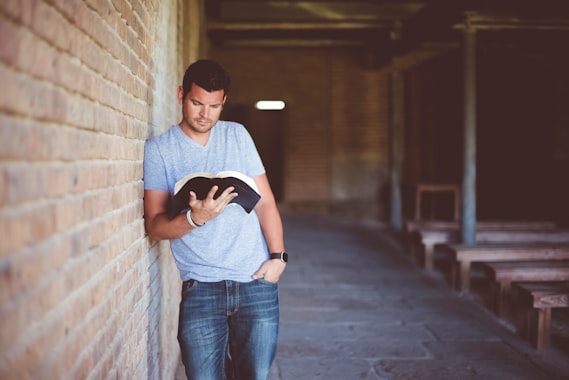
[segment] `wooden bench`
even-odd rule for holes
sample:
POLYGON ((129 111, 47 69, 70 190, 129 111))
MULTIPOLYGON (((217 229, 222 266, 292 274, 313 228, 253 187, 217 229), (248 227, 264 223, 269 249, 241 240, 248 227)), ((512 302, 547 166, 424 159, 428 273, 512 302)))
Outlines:
POLYGON ((564 308, 569 307, 569 282, 545 282, 541 283, 517 283, 513 285, 513 291, 516 291, 521 304, 526 309, 524 323, 521 331, 523 336, 535 347, 539 349, 549 347, 550 343, 550 334, 551 312, 551 308, 564 308))
MULTIPOLYGON (((556 223, 552 221, 497 221, 485 220, 476 222, 477 230, 524 230, 531 231, 550 230, 557 227, 556 223)), ((461 226, 459 221, 434 220, 406 220, 404 223, 404 232, 409 233, 416 232, 414 231, 428 230, 459 231, 461 226)))
POLYGON ((532 261, 530 262, 507 262, 481 263, 481 267, 491 282, 491 288, 489 298, 490 306, 499 317, 506 317, 508 310, 509 295, 512 283, 519 282, 528 282, 569 281, 569 261, 532 261))
POLYGON ((447 252, 451 258, 452 262, 451 280, 454 287, 461 292, 469 292, 471 265, 475 262, 523 261, 564 260, 569 260, 569 243, 562 244, 552 243, 482 243, 474 245, 448 244, 435 245, 435 251, 439 250, 447 252))
MULTIPOLYGON (((539 224, 531 224, 530 222, 505 222, 500 226, 496 221, 489 224, 480 222, 477 224, 476 241, 480 243, 523 242, 527 243, 532 242, 560 243, 569 242, 569 230, 558 230, 554 228, 555 224, 551 224, 552 227, 539 224), (542 225, 541 229, 537 228, 538 225, 542 225)), ((421 252, 424 256, 422 261, 424 269, 433 270, 435 245, 447 243, 460 243, 460 233, 459 229, 438 230, 423 229, 415 231, 408 235, 409 242, 408 249, 413 257, 417 257, 421 252), (417 247, 423 247, 422 251, 417 247)))

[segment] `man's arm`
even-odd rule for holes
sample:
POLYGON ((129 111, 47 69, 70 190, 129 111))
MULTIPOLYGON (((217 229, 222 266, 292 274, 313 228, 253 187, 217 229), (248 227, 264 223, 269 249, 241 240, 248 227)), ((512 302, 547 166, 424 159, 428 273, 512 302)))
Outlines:
MULTIPOLYGON (((144 190, 144 197, 145 230, 152 240, 170 240, 179 238, 183 236, 194 229, 190 224, 185 214, 177 215, 174 219, 170 220, 167 214, 167 205, 169 197, 169 190, 144 190)), ((195 192, 190 192, 190 197, 188 203, 192 211, 191 217, 196 224, 201 225, 214 218, 222 212, 225 207, 237 194, 233 192, 233 187, 228 188, 215 200, 214 195, 218 188, 217 186, 213 186, 204 200, 197 200, 195 192)))
POLYGON ((144 190, 144 206, 145 228, 148 235, 154 240, 169 240, 179 238, 191 231, 193 229, 187 220, 185 214, 181 214, 170 220, 167 215, 166 208, 169 197, 169 190, 144 190))
MULTIPOLYGON (((267 178, 265 173, 254 178, 260 192, 261 198, 255 208, 255 210, 258 216, 262 230, 270 252, 275 253, 285 251, 284 242, 283 229, 281 217, 277 207, 275 199, 267 178)), ((264 277, 265 280, 272 282, 277 282, 282 274, 286 265, 279 260, 267 260, 253 276, 253 278, 257 278, 264 277)))

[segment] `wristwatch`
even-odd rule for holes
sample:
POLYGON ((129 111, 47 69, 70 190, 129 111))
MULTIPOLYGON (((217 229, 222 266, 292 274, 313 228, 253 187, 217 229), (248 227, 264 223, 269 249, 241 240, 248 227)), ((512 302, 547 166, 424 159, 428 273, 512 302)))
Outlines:
POLYGON ((270 259, 278 259, 282 262, 287 263, 288 261, 288 253, 284 251, 277 253, 270 253, 270 259))

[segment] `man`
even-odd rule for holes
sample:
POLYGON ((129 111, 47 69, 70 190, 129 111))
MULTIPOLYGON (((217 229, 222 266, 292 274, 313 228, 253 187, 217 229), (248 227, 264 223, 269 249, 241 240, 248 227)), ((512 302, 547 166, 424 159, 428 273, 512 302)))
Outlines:
POLYGON ((228 93, 230 80, 225 70, 213 60, 199 60, 188 67, 178 91, 178 100, 182 108, 182 121, 161 135, 148 141, 145 146, 144 169, 144 206, 146 231, 153 240, 170 240, 172 252, 183 281, 180 309, 178 338, 188 380, 255 379, 266 379, 276 351, 279 317, 278 292, 277 283, 286 266, 287 255, 284 250, 282 221, 260 157, 250 136, 241 124, 219 120, 228 93), (214 199, 217 186, 212 187, 205 199, 197 199, 196 194, 191 191, 188 201, 189 210, 170 219, 167 212, 168 200, 172 196, 175 182, 190 173, 199 172, 216 173, 228 170, 238 171, 253 178, 261 196, 253 211, 249 213, 239 206, 225 207, 238 195, 231 186, 214 199))

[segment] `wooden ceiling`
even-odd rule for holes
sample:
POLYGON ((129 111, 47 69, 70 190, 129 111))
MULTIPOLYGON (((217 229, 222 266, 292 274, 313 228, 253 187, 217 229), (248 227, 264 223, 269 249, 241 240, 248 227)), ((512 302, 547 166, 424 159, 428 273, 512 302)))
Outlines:
POLYGON ((334 46, 357 46, 372 50, 388 51, 390 55, 396 55, 423 46, 446 46, 460 43, 463 28, 476 28, 481 41, 489 43, 549 45, 567 50, 569 46, 569 0, 487 0, 483 1, 469 0, 401 0, 333 1, 311 0, 307 1, 293 0, 280 1, 254 0, 206 0, 207 35, 212 43, 221 46, 259 46, 270 47, 293 46, 319 47, 334 46))

